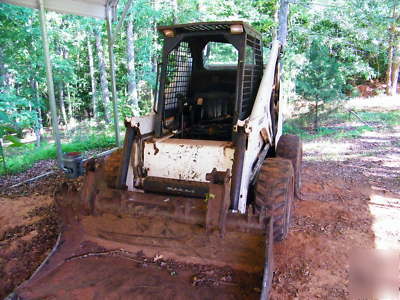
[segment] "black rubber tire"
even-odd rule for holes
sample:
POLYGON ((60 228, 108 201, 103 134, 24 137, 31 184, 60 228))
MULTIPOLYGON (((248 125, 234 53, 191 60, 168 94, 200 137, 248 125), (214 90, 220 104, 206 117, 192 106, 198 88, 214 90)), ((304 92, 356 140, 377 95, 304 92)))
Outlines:
POLYGON ((276 151, 276 156, 282 158, 289 159, 292 163, 294 171, 295 183, 295 195, 300 199, 301 191, 301 178, 302 158, 303 154, 302 143, 301 139, 297 135, 292 135, 286 134, 288 135, 282 135, 279 140, 276 151))
POLYGON ((267 216, 274 216, 274 241, 283 241, 287 236, 289 231, 293 209, 294 187, 294 173, 291 161, 287 159, 275 157, 266 159, 261 168, 257 180, 255 190, 255 201, 256 205, 261 211, 265 209, 267 216))

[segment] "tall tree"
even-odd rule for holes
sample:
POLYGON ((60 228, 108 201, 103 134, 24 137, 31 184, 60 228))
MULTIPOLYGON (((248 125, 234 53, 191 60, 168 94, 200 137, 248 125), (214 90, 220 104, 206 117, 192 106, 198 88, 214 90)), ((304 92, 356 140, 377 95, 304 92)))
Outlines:
POLYGON ((296 79, 296 89, 298 93, 308 100, 314 102, 314 129, 319 130, 319 112, 321 104, 340 98, 343 87, 345 84, 345 79, 340 69, 340 65, 337 61, 331 54, 328 48, 316 39, 311 45, 308 56, 308 62, 304 64, 302 71, 296 79))
POLYGON ((289 0, 280 0, 280 4, 278 16, 279 25, 278 30, 278 39, 284 47, 286 44, 288 32, 288 25, 289 5, 289 0))
POLYGON ((73 118, 73 114, 72 101, 70 89, 70 84, 68 83, 67 82, 66 87, 68 103, 68 116, 70 124, 73 118))
POLYGON ((64 86, 63 82, 60 81, 58 84, 59 96, 59 104, 62 117, 63 120, 65 125, 68 125, 68 121, 65 107, 64 94, 64 86))
MULTIPOLYGON (((386 94, 390 96, 393 92, 393 80, 392 80, 394 76, 394 56, 396 49, 396 18, 397 0, 394 0, 392 9, 392 13, 391 15, 392 21, 390 25, 388 34, 389 38, 388 47, 388 63, 386 75, 386 94)), ((394 90, 395 90, 396 93, 396 87, 394 90)))
POLYGON ((394 96, 398 95, 397 94, 397 89, 399 77, 400 67, 400 36, 399 32, 396 32, 395 39, 393 54, 393 57, 391 69, 392 69, 391 74, 391 90, 390 94, 394 96))
POLYGON ((178 17, 178 0, 170 0, 171 2, 172 11, 173 23, 177 23, 178 17))
POLYGON ((92 112, 92 116, 95 120, 97 118, 96 101, 96 80, 94 74, 94 70, 93 51, 92 45, 91 43, 88 34, 87 43, 88 54, 89 64, 90 77, 91 85, 91 90, 92 112))
MULTIPOLYGON (((58 87, 59 91, 59 104, 62 117, 63 120, 65 125, 68 125, 68 120, 66 112, 65 99, 65 93, 64 89, 65 87, 64 82, 64 78, 60 78, 59 81, 58 87)), ((68 61, 67 54, 67 49, 63 46, 65 45, 60 45, 59 48, 59 54, 62 58, 64 62, 68 61)), ((61 28, 63 28, 64 23, 61 23, 61 28)))
POLYGON ((5 86, 5 78, 6 70, 5 66, 4 59, 3 49, 1 45, 0 46, 0 92, 3 92, 3 90, 5 86))
POLYGON ((127 22, 127 56, 128 86, 127 102, 131 108, 133 116, 138 116, 140 112, 138 102, 138 95, 136 79, 135 62, 135 51, 134 47, 135 39, 135 35, 133 27, 133 23, 130 18, 127 22))
POLYGON ((40 148, 41 142, 41 131, 43 127, 41 113, 41 109, 39 92, 38 83, 36 80, 32 79, 31 83, 32 87, 35 91, 35 105, 37 113, 36 117, 34 121, 34 125, 33 127, 36 139, 36 146, 40 148))
POLYGON ((96 41, 96 45, 98 57, 99 70, 100 76, 100 82, 102 94, 104 113, 105 119, 107 123, 109 123, 111 119, 110 118, 110 94, 108 85, 107 74, 106 70, 104 53, 101 39, 101 35, 99 31, 96 31, 95 34, 96 41))

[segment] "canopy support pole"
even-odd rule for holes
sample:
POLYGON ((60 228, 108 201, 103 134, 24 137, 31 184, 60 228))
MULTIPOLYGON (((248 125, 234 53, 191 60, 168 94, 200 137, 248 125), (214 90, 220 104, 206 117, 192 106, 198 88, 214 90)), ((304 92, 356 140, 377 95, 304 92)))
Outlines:
POLYGON ((108 48, 110 65, 111 75, 112 97, 113 106, 114 120, 114 124, 116 141, 116 145, 120 147, 120 137, 119 118, 117 98, 116 84, 115 73, 115 60, 113 48, 114 44, 113 42, 114 40, 113 36, 112 29, 111 10, 109 5, 107 5, 106 10, 106 24, 107 32, 108 48))
POLYGON ((58 121, 55 98, 53 78, 52 71, 51 61, 49 51, 49 46, 47 30, 46 21, 46 12, 45 12, 43 0, 38 0, 39 4, 39 16, 42 38, 44 52, 45 68, 46 66, 47 84, 49 101, 51 114, 51 123, 53 131, 53 134, 56 145, 57 159, 58 165, 62 170, 63 166, 63 162, 62 157, 63 155, 62 150, 59 130, 58 125, 58 121))

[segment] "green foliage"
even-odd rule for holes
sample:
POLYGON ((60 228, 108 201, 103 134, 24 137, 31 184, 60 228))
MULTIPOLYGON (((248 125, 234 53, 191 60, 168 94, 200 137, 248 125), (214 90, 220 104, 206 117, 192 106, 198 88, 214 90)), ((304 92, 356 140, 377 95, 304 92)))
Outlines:
POLYGON ((236 65, 238 58, 238 51, 233 45, 229 44, 214 42, 210 42, 207 46, 204 51, 204 64, 206 67, 209 66, 224 64, 228 64, 236 65))
POLYGON ((3 140, 5 140, 11 142, 11 146, 14 147, 20 147, 24 145, 16 136, 10 135, 5 135, 7 136, 3 136, 3 140))
MULTIPOLYGON (((12 128, 14 132, 19 131, 23 128, 27 128, 32 126, 37 120, 38 116, 36 111, 32 110, 33 102, 25 98, 17 95, 11 91, 5 90, 0 96, 0 126, 1 127, 8 129, 12 128)), ((2 131, 0 127, 0 129, 0 135, 7 133, 2 131)))
POLYGON ((255 27, 255 29, 262 33, 263 37, 263 41, 267 44, 272 41, 272 38, 274 34, 274 28, 276 27, 275 16, 278 6, 279 1, 275 0, 215 0, 213 1, 201 1, 201 6, 200 8, 201 14, 197 21, 215 21, 238 20, 242 20, 246 21, 255 27))
MULTIPOLYGON (((391 19, 391 9, 394 1, 368 0, 355 0, 343 1, 333 0, 319 1, 297 0, 291 7, 288 42, 285 50, 284 65, 284 83, 285 93, 292 101, 297 99, 295 82, 297 76, 303 68, 303 63, 307 62, 307 55, 314 40, 329 49, 330 56, 337 61, 346 84, 354 86, 371 79, 383 79, 386 71, 388 39, 388 30, 391 19)), ((353 95, 353 90, 346 85, 342 91, 349 95, 353 95)))
POLYGON ((313 41, 308 56, 308 63, 306 63, 298 76, 296 80, 296 91, 306 99, 314 101, 329 101, 334 100, 341 96, 344 91, 345 83, 345 79, 340 65, 334 57, 330 54, 329 49, 318 41, 313 41))
MULTIPOLYGON (((0 159, 2 164, 3 170, 6 170, 6 164, 3 145, 3 140, 7 141, 11 143, 10 147, 19 147, 24 145, 19 141, 21 140, 14 135, 10 134, 21 133, 21 130, 17 123, 4 111, 0 111, 0 154, 1 158, 0 159)), ((4 105, 3 100, 2 102, 0 97, 0 104, 4 105)), ((3 94, 3 98, 5 95, 7 94, 3 94)))
POLYGON ((337 61, 330 53, 328 48, 320 43, 320 41, 316 40, 312 42, 308 57, 308 61, 301 70, 296 79, 296 92, 308 100, 315 102, 315 112, 314 129, 318 130, 318 106, 321 105, 320 102, 325 103, 337 99, 343 95, 344 89, 346 86, 346 81, 342 71, 341 70, 341 66, 337 61))
MULTIPOLYGON (((368 0, 351 0, 345 1, 333 0, 319 1, 300 0, 292 1, 289 25, 289 35, 284 57, 284 94, 293 99, 298 99, 296 92, 311 101, 328 101, 340 97, 344 94, 354 96, 358 91, 350 87, 374 78, 383 79, 386 70, 387 58, 388 27, 391 21, 391 11, 394 1, 368 0)), ((0 3, 0 136, 9 136, 16 146, 19 142, 14 136, 20 136, 24 128, 50 127, 48 96, 44 65, 42 43, 37 10, 0 3)), ((157 62, 160 62, 161 39, 156 30, 156 25, 203 21, 243 20, 249 23, 262 33, 266 50, 275 33, 279 0, 217 0, 213 1, 187 0, 161 1, 135 0, 126 17, 134 22, 135 75, 139 96, 139 106, 141 114, 151 113, 156 83, 157 62)), ((94 54, 95 77, 97 88, 96 97, 100 120, 104 119, 104 109, 101 99, 97 51, 94 45, 94 31, 100 31, 106 58, 107 71, 109 71, 105 24, 100 20, 48 12, 47 21, 57 104, 60 116, 59 88, 63 87, 67 114, 80 122, 92 115, 91 92, 87 40, 93 46, 94 54)), ((127 99, 127 75, 126 34, 124 25, 115 43, 117 89, 121 119, 132 114, 127 99)), ((219 49, 212 58, 216 61, 224 61, 233 55, 224 49, 219 49)), ((121 16, 126 0, 120 0, 117 14, 121 16)), ((389 118, 385 122, 396 122, 389 118)))

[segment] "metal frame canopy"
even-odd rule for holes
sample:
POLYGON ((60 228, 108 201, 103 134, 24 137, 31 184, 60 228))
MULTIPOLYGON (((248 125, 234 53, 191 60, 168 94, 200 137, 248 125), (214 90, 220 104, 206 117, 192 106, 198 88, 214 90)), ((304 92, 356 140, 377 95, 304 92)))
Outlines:
POLYGON ((115 133, 117 147, 120 145, 119 123, 116 86, 115 71, 115 61, 113 49, 115 38, 118 34, 133 0, 128 0, 125 5, 122 15, 115 29, 112 28, 112 23, 116 18, 118 0, 27 0, 0 0, 0 2, 25 7, 39 9, 39 17, 42 37, 47 80, 48 93, 51 115, 51 120, 53 131, 54 139, 56 143, 58 164, 61 169, 64 169, 63 160, 63 155, 58 125, 58 119, 54 91, 54 87, 47 30, 46 17, 46 9, 60 13, 105 19, 107 31, 111 78, 111 82, 115 133))
MULTIPOLYGON (((119 0, 60 0, 44 0, 43 3, 44 9, 57 12, 59 13, 70 14, 103 19, 106 19, 106 6, 110 7, 115 11, 118 1, 119 0)), ((2 2, 19 6, 27 7, 36 9, 40 9, 40 5, 38 0, 3 0, 2 2)))
POLYGON ((231 31, 231 26, 237 25, 242 26, 243 30, 247 33, 259 39, 263 38, 262 37, 261 33, 253 29, 248 23, 241 21, 224 21, 220 22, 200 22, 183 24, 179 24, 168 26, 157 26, 158 31, 164 32, 166 30, 173 30, 179 33, 203 32, 207 32, 219 30, 226 31, 231 31))

